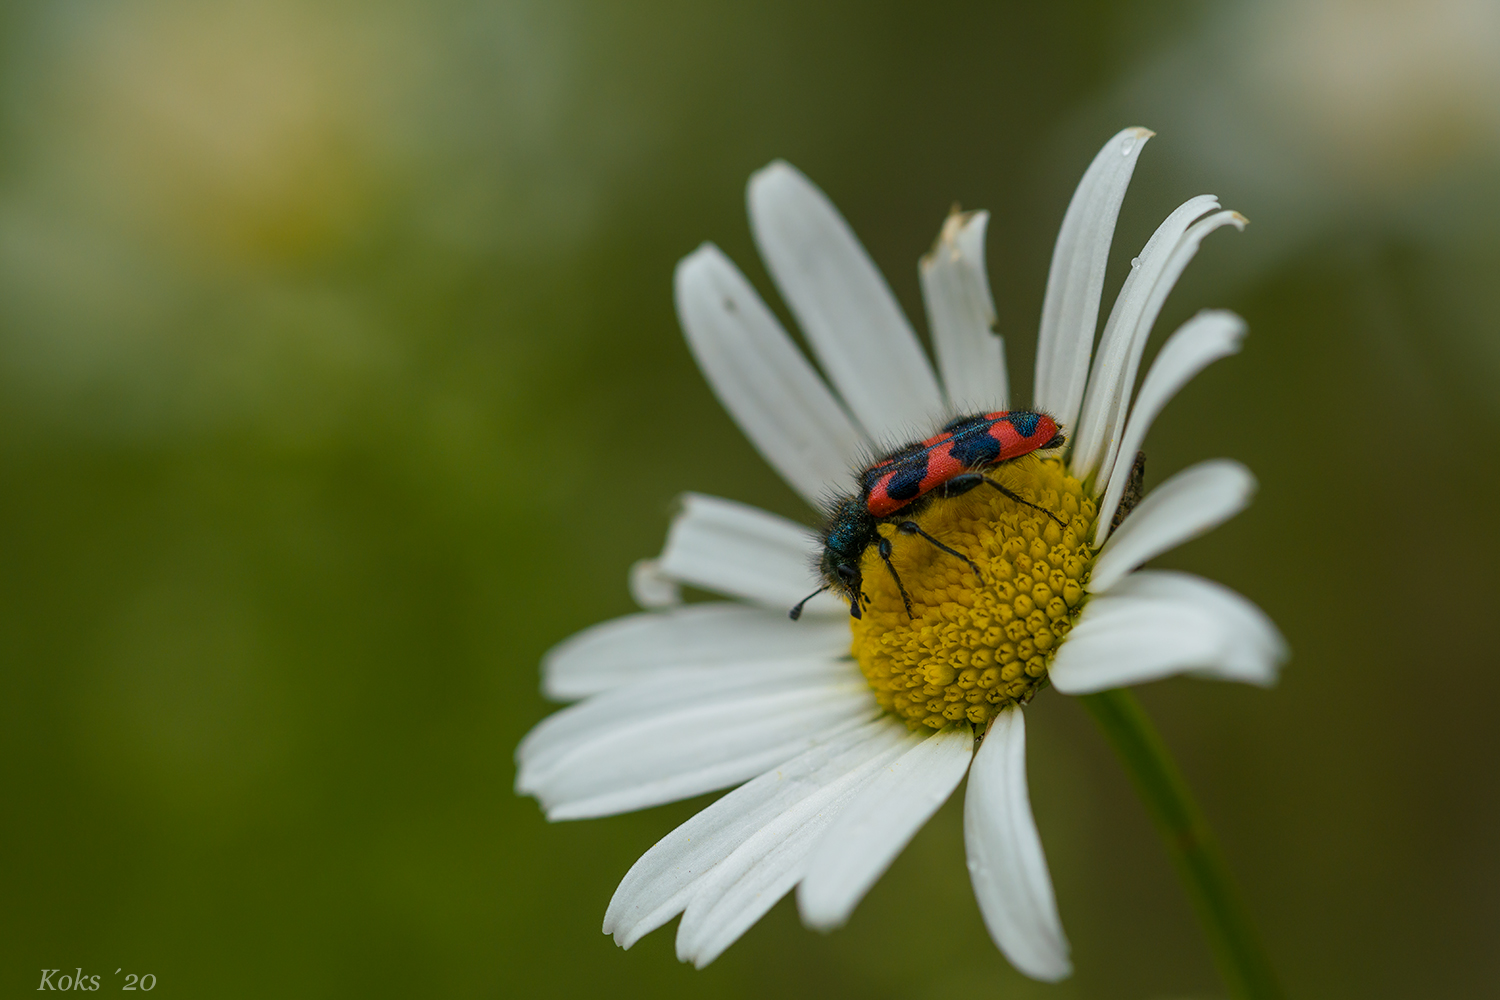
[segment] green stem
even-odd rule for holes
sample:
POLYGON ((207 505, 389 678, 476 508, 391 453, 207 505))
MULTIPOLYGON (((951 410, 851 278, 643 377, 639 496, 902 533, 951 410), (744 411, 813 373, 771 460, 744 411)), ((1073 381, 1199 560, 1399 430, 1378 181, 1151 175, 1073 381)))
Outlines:
POLYGON ((1119 689, 1084 696, 1080 699, 1092 715, 1123 762, 1165 840, 1170 854, 1188 890, 1209 940, 1219 970, 1232 996, 1244 1000, 1279 1000, 1284 996, 1240 902, 1213 835, 1163 742, 1136 699, 1127 690, 1119 689))

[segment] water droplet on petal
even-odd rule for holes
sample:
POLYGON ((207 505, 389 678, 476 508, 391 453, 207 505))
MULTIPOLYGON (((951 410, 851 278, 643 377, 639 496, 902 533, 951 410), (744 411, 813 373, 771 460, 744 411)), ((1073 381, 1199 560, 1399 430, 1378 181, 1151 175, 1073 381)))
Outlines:
POLYGON ((1133 257, 1130 262, 1130 266, 1134 269, 1140 266, 1140 257, 1133 257))
POLYGON ((1123 141, 1121 147, 1122 156, 1129 156, 1137 142, 1137 137, 1133 135, 1126 137, 1123 141))

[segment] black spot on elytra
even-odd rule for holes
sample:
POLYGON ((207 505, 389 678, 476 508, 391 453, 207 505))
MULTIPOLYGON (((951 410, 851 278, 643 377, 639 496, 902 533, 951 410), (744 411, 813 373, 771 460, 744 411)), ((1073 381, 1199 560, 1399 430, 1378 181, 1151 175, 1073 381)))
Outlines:
POLYGON ((1029 437, 1035 433, 1039 418, 1038 414, 1030 411, 1012 411, 1008 416, 1009 421, 1019 434, 1023 437, 1029 437))
POLYGON ((897 500, 911 500, 919 495, 922 481, 927 473, 927 454, 923 453, 904 462, 891 478, 887 486, 888 495, 897 500))
POLYGON ((972 468, 994 464, 998 459, 1001 447, 999 442, 988 433, 989 425, 977 428, 965 434, 957 435, 949 449, 951 455, 959 464, 966 468, 972 468))
POLYGON ((924 469, 918 477, 925 475, 925 464, 927 460, 927 446, 920 442, 912 442, 882 455, 861 474, 861 484, 863 492, 867 494, 874 490, 879 481, 895 469, 900 469, 914 460, 924 469))

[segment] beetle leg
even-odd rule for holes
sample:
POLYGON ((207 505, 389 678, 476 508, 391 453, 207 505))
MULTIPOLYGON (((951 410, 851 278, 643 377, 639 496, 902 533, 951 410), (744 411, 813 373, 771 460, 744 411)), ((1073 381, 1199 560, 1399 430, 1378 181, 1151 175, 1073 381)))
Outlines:
POLYGON ((936 491, 940 497, 948 498, 961 495, 979 486, 987 478, 981 473, 971 472, 957 475, 939 486, 936 491))
POLYGON ((911 602, 902 582, 890 559, 892 548, 890 540, 882 535, 878 545, 878 552, 895 583, 902 598, 909 620, 913 619, 911 602))
POLYGON ((966 563, 981 581, 985 579, 978 566, 966 556, 943 543, 921 528, 916 522, 908 520, 897 524, 898 530, 905 534, 916 535, 923 538, 942 551, 954 556, 966 563))
POLYGON ((1066 528, 1068 523, 1051 511, 1023 498, 997 481, 986 476, 984 482, 995 488, 1003 495, 1017 503, 1033 508, 1052 518, 1059 526, 1066 528))

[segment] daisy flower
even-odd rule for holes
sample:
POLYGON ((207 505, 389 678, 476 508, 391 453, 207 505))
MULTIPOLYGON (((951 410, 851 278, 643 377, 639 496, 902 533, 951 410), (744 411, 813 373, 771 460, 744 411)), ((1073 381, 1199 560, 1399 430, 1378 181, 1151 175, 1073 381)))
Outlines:
MULTIPOLYGON (((541 722, 519 745, 517 791, 537 797, 553 821, 610 815, 739 785, 656 844, 626 874, 606 912, 603 929, 625 948, 680 914, 676 949, 681 960, 708 965, 794 887, 803 922, 817 929, 836 928, 967 774, 964 829, 971 880, 988 932, 1016 969, 1053 982, 1072 971, 1026 784, 1024 705, 1046 684, 1065 694, 1087 694, 1182 673, 1270 685, 1285 654, 1279 632, 1255 606, 1222 586, 1185 573, 1139 569, 1148 560, 1230 518, 1247 504, 1256 484, 1241 464, 1210 460, 1175 475, 1140 499, 1136 457, 1150 425, 1174 394, 1208 363, 1237 351, 1246 327, 1233 313, 1204 310, 1170 336, 1133 394, 1146 340, 1168 293, 1209 232, 1246 221, 1207 194, 1186 201, 1154 233, 1132 266, 1094 349, 1105 268, 1119 206, 1149 131, 1132 127, 1111 138, 1088 168, 1066 212, 1049 272, 1036 359, 1035 408, 1054 417, 1068 444, 994 467, 1006 491, 975 490, 927 505, 920 526, 943 547, 891 530, 891 562, 910 596, 910 611, 872 546, 864 555, 862 616, 828 592, 811 598, 798 622, 786 612, 815 587, 820 538, 803 525, 723 498, 685 495, 660 556, 632 569, 632 591, 646 611, 589 628, 550 651, 542 667, 545 693, 575 703, 541 722), (683 604, 682 584, 729 598, 683 604)), ((689 346, 717 396, 767 462, 816 509, 849 488, 872 455, 926 435, 953 416, 1008 409, 1010 391, 983 259, 987 213, 951 214, 919 268, 937 370, 868 255, 827 197, 792 166, 776 161, 750 179, 747 204, 756 245, 826 378, 825 382, 732 261, 708 243, 678 264, 674 297, 689 346)))

